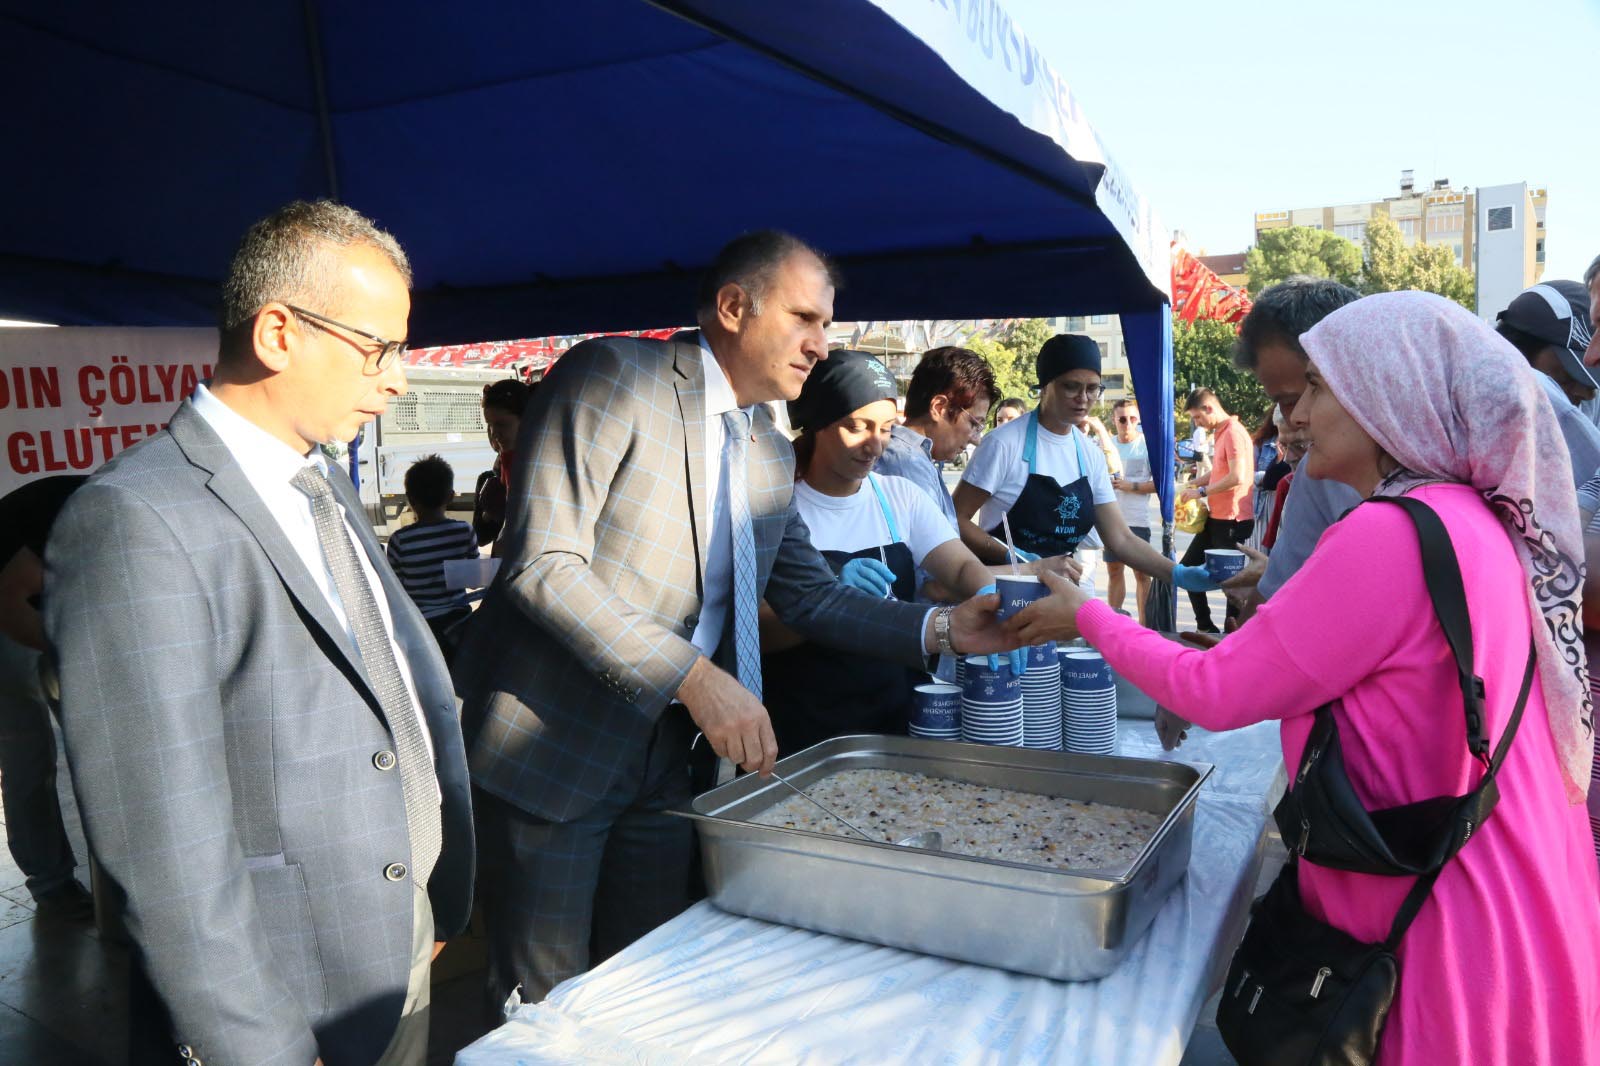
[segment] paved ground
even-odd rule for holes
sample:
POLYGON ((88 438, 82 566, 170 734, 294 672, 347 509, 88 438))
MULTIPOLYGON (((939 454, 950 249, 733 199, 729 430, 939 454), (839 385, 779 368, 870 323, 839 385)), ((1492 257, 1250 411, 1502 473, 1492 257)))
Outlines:
MULTIPOLYGON (((61 923, 36 916, 21 873, 6 849, 0 849, 0 1063, 36 1063, 51 1066, 119 1066, 126 1061, 127 1010, 125 1003, 127 948, 100 936, 92 926, 61 923)), ((430 1064, 449 1064, 455 1052, 482 1032, 478 1019, 482 943, 469 938, 452 944, 437 964, 430 1064)), ((1208 1006, 1182 1066, 1223 1066, 1232 1062, 1210 1022, 1215 1010, 1208 1006)), ((62 789, 75 851, 81 859, 86 853, 70 789, 62 789)), ((1179 628, 1192 628, 1192 613, 1185 597, 1180 597, 1179 628)), ((1097 575, 1097 588, 1104 594, 1106 574, 1102 564, 1097 575)), ((1220 596, 1213 595, 1213 610, 1220 619, 1220 596)), ((88 885, 87 867, 79 867, 80 879, 88 885)), ((67 780, 64 763, 60 779, 67 780)))

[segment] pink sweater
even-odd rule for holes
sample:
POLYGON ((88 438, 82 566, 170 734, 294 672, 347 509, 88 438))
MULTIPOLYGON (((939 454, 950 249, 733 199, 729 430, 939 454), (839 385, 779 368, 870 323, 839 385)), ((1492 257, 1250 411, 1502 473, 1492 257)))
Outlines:
MULTIPOLYGON (((1469 790, 1482 774, 1466 752, 1464 718, 1452 660, 1425 591, 1415 529, 1399 508, 1368 504, 1328 529, 1305 566, 1243 627, 1213 650, 1184 649, 1095 601, 1077 614, 1082 633, 1115 668, 1164 706, 1208 729, 1224 730, 1278 717, 1286 765, 1297 768, 1318 705, 1334 700, 1347 769, 1356 790, 1370 810, 1469 790)), ((1499 774, 1501 801, 1485 826, 1447 867, 1398 950, 1402 966, 1397 1002, 1381 1040, 1381 1066, 1578 1064, 1600 1062, 1600 885, 1583 807, 1566 804, 1540 682, 1536 676, 1520 729, 1499 774)), ((1488 736, 1496 744, 1510 716, 1525 665, 1530 633, 1529 593, 1508 536, 1478 494, 1467 486, 1438 484, 1414 493, 1441 515, 1460 559, 1471 617, 1477 670, 1486 679, 1488 736)), ((1411 880, 1326 870, 1305 862, 1300 879, 1310 913, 1366 942, 1383 939, 1411 880)))

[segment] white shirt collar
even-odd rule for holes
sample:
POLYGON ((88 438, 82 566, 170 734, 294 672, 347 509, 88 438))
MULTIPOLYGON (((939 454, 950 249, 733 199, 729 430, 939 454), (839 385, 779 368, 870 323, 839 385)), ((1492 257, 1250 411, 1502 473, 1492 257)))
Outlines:
POLYGON ((704 366, 705 388, 704 406, 707 418, 720 418, 723 414, 738 409, 738 403, 730 381, 711 349, 703 333, 699 333, 698 340, 704 366))
POLYGON ((203 383, 196 386, 192 401, 196 410, 217 434, 252 482, 272 484, 287 484, 305 465, 317 464, 326 475, 326 463, 320 449, 313 448, 309 456, 301 454, 221 401, 203 383))

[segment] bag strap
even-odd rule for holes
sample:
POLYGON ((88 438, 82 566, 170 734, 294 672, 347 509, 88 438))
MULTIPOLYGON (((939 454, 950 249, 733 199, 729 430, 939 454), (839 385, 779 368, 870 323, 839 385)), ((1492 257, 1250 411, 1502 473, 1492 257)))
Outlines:
POLYGON ((1484 732, 1484 682, 1475 672, 1471 626, 1458 559, 1447 531, 1436 513, 1421 501, 1408 497, 1372 496, 1369 501, 1396 505, 1406 512, 1415 526, 1420 541, 1424 580, 1442 629, 1454 656, 1465 709, 1468 748, 1472 755, 1488 764, 1489 742, 1484 732))
MULTIPOLYGON (((1512 715, 1489 764, 1486 774, 1475 789, 1464 798, 1464 805, 1468 805, 1493 781, 1519 727, 1530 693, 1536 665, 1536 646, 1530 636, 1529 654, 1521 687, 1512 715)), ((1429 896, 1436 881, 1447 865, 1447 861, 1429 873, 1419 876, 1401 904, 1383 946, 1392 954, 1429 896)), ((1467 830, 1469 839, 1473 827, 1468 823, 1467 830)))

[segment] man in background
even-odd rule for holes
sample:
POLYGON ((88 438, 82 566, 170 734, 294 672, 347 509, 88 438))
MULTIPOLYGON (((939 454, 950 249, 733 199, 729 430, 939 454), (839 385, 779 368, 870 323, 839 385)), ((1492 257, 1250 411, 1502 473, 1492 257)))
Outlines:
MULTIPOLYGON (((1184 490, 1183 500, 1204 499, 1208 510, 1206 525, 1192 540, 1181 561, 1185 566, 1204 566, 1206 551, 1212 549, 1235 549, 1249 537, 1254 521, 1252 498, 1254 486, 1254 447, 1249 433, 1236 417, 1227 412, 1213 391, 1206 387, 1191 392, 1186 401, 1186 409, 1193 423, 1210 434, 1212 451, 1209 479, 1206 484, 1184 490)), ((1220 632, 1212 618, 1205 593, 1191 591, 1189 595, 1199 631, 1207 633, 1220 632)), ((1230 603, 1229 614, 1237 611, 1230 603)))
MULTIPOLYGON (((1113 474, 1112 485, 1117 494, 1117 501, 1132 534, 1147 543, 1151 543, 1152 520, 1151 515, 1155 486, 1146 441, 1141 429, 1138 405, 1134 398, 1126 398, 1113 405, 1114 446, 1120 462, 1120 470, 1113 474)), ((1125 597, 1126 565, 1108 548, 1105 557, 1108 573, 1107 601, 1112 608, 1121 610, 1125 597)), ((1143 624, 1150 577, 1142 571, 1135 571, 1136 587, 1136 615, 1143 624)))

